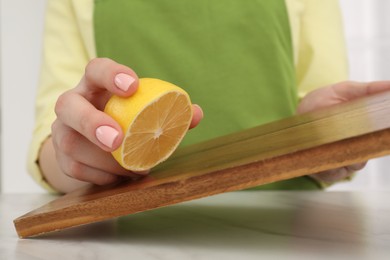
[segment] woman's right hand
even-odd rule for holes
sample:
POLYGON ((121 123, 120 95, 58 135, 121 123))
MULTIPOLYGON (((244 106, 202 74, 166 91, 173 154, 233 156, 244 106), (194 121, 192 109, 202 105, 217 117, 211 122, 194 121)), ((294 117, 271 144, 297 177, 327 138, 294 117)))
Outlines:
MULTIPOLYGON (((119 147, 123 139, 124 134, 116 121, 103 112, 104 106, 112 94, 125 97, 130 96, 138 90, 138 77, 133 70, 112 60, 105 58, 96 58, 86 66, 85 73, 77 86, 61 95, 56 102, 55 110, 57 118, 52 125, 52 135, 44 144, 41 150, 39 161, 44 177, 55 189, 66 193, 87 182, 99 185, 104 185, 116 182, 124 177, 134 177, 148 173, 132 172, 123 168, 115 161, 110 152, 119 147)), ((194 113, 191 127, 195 127, 202 118, 202 112, 199 106, 193 105, 194 113)))

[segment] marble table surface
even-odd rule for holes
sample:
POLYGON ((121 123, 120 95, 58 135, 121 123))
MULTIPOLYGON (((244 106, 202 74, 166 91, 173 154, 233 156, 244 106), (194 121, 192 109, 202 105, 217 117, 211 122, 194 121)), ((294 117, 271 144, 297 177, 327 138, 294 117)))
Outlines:
POLYGON ((46 194, 0 194, 0 259, 48 259, 52 260, 69 259, 193 259, 315 259, 390 259, 390 192, 306 192, 246 191, 228 193, 110 220, 47 234, 38 238, 22 239, 18 238, 13 225, 13 219, 52 200, 54 196, 46 194))

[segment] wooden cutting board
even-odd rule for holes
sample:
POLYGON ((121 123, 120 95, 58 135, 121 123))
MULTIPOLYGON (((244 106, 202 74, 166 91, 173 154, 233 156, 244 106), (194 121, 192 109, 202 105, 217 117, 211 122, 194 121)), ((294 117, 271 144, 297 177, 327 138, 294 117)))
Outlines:
POLYGON ((390 154, 390 91, 339 105, 322 110, 292 117, 180 149, 168 160, 152 171, 150 175, 140 180, 102 187, 91 186, 76 190, 14 220, 17 233, 22 238, 75 226, 109 219, 225 192, 239 190, 347 165, 390 154))

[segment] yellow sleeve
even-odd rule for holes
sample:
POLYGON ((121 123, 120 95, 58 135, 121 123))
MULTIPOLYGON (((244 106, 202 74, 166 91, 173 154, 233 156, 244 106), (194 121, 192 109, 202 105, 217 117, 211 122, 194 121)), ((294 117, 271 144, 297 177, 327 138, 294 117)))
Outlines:
POLYGON ((44 179, 40 171, 38 159, 39 152, 42 144, 51 134, 51 125, 56 118, 54 108, 58 96, 67 90, 76 86, 83 74, 85 66, 94 55, 94 48, 92 26, 92 0, 85 1, 76 8, 74 2, 70 0, 47 1, 44 36, 43 43, 43 53, 41 69, 36 100, 35 119, 35 124, 28 159, 28 171, 37 182, 49 191, 54 191, 44 179))
POLYGON ((322 87, 334 83, 347 80, 348 78, 347 54, 342 22, 341 12, 338 0, 286 0, 291 27, 294 51, 294 57, 299 96, 302 97, 309 92, 319 87, 322 87))

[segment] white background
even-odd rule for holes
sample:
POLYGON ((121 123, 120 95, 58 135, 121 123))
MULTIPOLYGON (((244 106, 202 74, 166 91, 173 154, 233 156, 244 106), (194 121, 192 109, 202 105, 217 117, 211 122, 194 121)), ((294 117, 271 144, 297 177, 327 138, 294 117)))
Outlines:
MULTIPOLYGON (((26 172, 26 160, 33 122, 33 106, 40 61, 43 19, 45 0, 0 0, 0 14, 1 80, 1 169, 1 191, 6 193, 15 192, 43 192, 43 190, 33 182, 26 172)), ((390 14, 390 0, 340 0, 344 15, 346 36, 348 45, 351 74, 351 79, 363 81, 385 79, 390 79, 390 14)), ((371 161, 363 171, 358 173, 356 178, 350 183, 334 185, 330 190, 377 190, 390 188, 390 174, 388 173, 390 165, 390 158, 382 158, 371 161)))
POLYGON ((31 192, 42 191, 42 189, 33 182, 26 172, 26 166, 28 146, 32 131, 33 119, 33 107, 41 54, 41 46, 45 0, 0 0, 0 24, 1 40, 0 44, 1 48, 1 118, 2 122, 1 137, 1 176, 2 192, 31 192))

